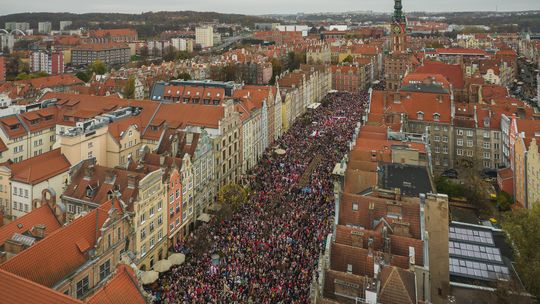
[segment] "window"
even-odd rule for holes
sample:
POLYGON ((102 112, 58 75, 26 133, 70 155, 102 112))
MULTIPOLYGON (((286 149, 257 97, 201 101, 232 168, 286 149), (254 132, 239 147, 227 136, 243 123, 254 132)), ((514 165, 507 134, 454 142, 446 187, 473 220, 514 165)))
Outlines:
POLYGON ((483 158, 486 159, 490 159, 490 153, 488 152, 483 152, 483 158))
POLYGON ((149 246, 151 247, 149 247, 150 249, 154 247, 155 243, 155 240, 153 236, 150 238, 149 246))
POLYGON ((466 153, 468 157, 473 157, 474 154, 472 150, 467 150, 467 153, 466 153))
POLYGON ((443 136, 442 139, 443 142, 447 143, 448 141, 448 137, 447 136, 443 136))
POLYGON ((439 121, 440 117, 440 114, 438 113, 434 113, 433 116, 434 121, 439 121))
POLYGON ((490 138, 490 134, 489 131, 484 131, 483 133, 483 137, 486 138, 490 138))
POLYGON ((100 281, 103 281, 110 273, 110 260, 107 260, 106 262, 99 266, 99 271, 100 281))
POLYGON ((16 196, 17 196, 17 187, 13 187, 13 192, 14 190, 13 195, 16 196))
POLYGON ((143 228, 140 233, 140 237, 142 241, 143 240, 146 238, 146 230, 147 229, 143 228))
POLYGON ((163 203, 161 199, 158 203, 158 211, 162 209, 162 208, 163 203))
POLYGON ((434 152, 436 153, 440 153, 440 149, 439 146, 435 146, 434 148, 434 152))
POLYGON ((486 149, 490 149, 490 145, 491 146, 489 142, 483 142, 483 148, 486 149))
POLYGON ((140 224, 144 223, 146 219, 145 213, 143 212, 140 216, 140 224))
POLYGON ((448 148, 445 144, 443 147, 443 152, 444 154, 448 154, 448 148))
POLYGON ((468 137, 472 137, 473 135, 473 131, 471 130, 467 130, 467 135, 468 137))
POLYGON ((423 120, 424 116, 424 113, 420 111, 418 112, 417 113, 417 119, 419 120, 423 120))
POLYGON ((462 134, 463 136, 463 130, 459 130, 461 129, 457 130, 457 135, 461 136, 462 134))
POLYGON ((163 221, 163 216, 161 215, 159 215, 157 222, 158 222, 158 226, 162 225, 163 221))
POLYGON ((80 298, 81 298, 88 292, 89 288, 89 277, 87 276, 77 282, 77 297, 80 298))
POLYGON ((144 256, 146 253, 146 249, 144 243, 141 247, 140 253, 141 251, 141 256, 144 256))
POLYGON ((353 203, 352 206, 352 210, 354 211, 358 211, 358 203, 353 203))
POLYGON ((150 218, 154 215, 155 211, 154 212, 154 207, 151 207, 149 211, 149 216, 150 218))
POLYGON ((28 198, 28 191, 26 188, 24 191, 24 197, 27 198, 28 198))
POLYGON ((151 234, 153 231, 154 231, 155 227, 153 220, 151 223, 150 221, 149 229, 151 234))
POLYGON ((434 136, 434 141, 439 142, 440 140, 440 136, 434 136))
POLYGON ((495 150, 499 150, 499 144, 498 143, 494 143, 493 146, 493 147, 495 150))
POLYGON ((88 144, 88 148, 92 148, 93 146, 93 142, 89 142, 88 144))
POLYGON ((174 201, 174 194, 171 194, 169 198, 170 199, 170 203, 173 203, 174 201))
POLYGON ((457 149, 456 151, 458 156, 462 156, 463 154, 463 149, 457 149))
POLYGON ((473 147, 473 140, 467 140, 467 147, 473 147))
POLYGON ((161 229, 159 229, 158 232, 158 240, 161 240, 163 237, 163 233, 161 229))
POLYGON ((352 264, 347 264, 347 271, 348 273, 352 273, 352 264))
POLYGON ((500 133, 498 132, 494 132, 493 137, 494 135, 494 139, 499 139, 500 135, 500 133))

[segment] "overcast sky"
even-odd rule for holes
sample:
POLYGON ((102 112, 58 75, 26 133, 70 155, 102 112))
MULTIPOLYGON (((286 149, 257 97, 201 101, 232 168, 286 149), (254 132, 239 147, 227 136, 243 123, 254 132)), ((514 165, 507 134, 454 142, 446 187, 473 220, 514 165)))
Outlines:
MULTIPOLYGON (((337 12, 363 10, 371 10, 379 12, 389 12, 392 8, 393 0, 262 0, 131 0, 42 0, 16 1, 0 0, 0 15, 25 12, 72 12, 76 13, 99 12, 112 12, 137 13, 151 11, 179 11, 183 10, 206 11, 213 11, 227 13, 255 14, 311 12, 337 12)), ((404 11, 461 11, 496 10, 503 11, 540 10, 540 0, 403 0, 404 11)))

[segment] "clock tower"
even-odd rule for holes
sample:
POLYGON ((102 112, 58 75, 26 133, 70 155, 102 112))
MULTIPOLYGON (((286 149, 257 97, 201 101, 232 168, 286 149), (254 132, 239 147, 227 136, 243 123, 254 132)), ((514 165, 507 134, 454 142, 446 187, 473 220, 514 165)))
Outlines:
POLYGON ((391 44, 393 52, 401 53, 406 51, 407 47, 406 19, 402 11, 402 5, 401 0, 395 0, 394 13, 392 18, 391 29, 391 44))

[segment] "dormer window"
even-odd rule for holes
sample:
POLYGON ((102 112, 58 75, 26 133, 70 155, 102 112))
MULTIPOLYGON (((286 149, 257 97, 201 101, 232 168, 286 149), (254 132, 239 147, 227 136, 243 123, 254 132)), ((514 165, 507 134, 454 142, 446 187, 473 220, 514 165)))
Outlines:
POLYGON ((418 111, 417 114, 417 119, 419 120, 423 120, 424 118, 424 113, 422 111, 418 111))
POLYGON ((440 119, 440 114, 438 113, 434 113, 433 116, 434 121, 439 121, 440 119))

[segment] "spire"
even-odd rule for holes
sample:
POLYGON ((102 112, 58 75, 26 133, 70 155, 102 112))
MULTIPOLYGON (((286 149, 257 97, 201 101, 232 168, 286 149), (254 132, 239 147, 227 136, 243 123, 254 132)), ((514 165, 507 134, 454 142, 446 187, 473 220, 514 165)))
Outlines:
POLYGON ((394 8, 394 12, 393 21, 397 22, 401 22, 403 20, 402 5, 401 0, 394 0, 395 3, 394 8))

